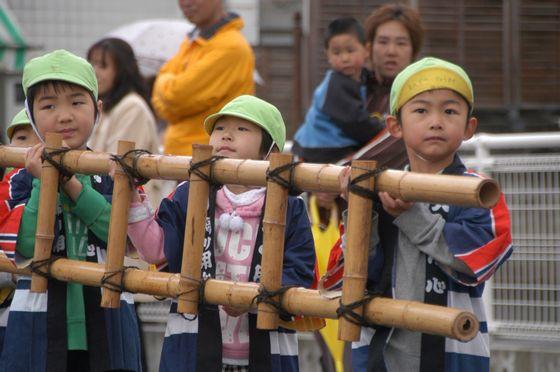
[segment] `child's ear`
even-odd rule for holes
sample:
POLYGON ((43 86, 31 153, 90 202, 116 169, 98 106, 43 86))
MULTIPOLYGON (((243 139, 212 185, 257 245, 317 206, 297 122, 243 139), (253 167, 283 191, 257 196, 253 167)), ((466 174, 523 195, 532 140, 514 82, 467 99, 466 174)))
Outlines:
POLYGON ((102 112, 103 104, 102 100, 98 100, 97 103, 97 107, 99 115, 102 112))
POLYGON ((464 135, 463 140, 467 140, 471 138, 474 134, 476 131, 478 124, 478 120, 474 117, 470 117, 467 122, 464 135))
POLYGON ((398 121, 396 116, 390 115, 389 114, 386 118, 386 125, 389 132, 393 137, 398 138, 402 138, 403 134, 402 131, 402 127, 398 121))

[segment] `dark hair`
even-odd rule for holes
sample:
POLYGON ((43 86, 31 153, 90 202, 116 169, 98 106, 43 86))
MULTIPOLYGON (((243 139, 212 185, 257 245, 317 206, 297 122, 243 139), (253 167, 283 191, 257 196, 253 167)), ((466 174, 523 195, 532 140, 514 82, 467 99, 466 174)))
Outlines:
POLYGON ((326 30, 325 35, 325 49, 328 49, 329 43, 332 38, 339 35, 346 34, 352 34, 356 36, 358 40, 361 44, 365 45, 366 41, 364 31, 361 25, 355 18, 351 17, 347 17, 345 18, 338 18, 329 23, 326 30))
POLYGON ((135 92, 144 98, 145 102, 149 102, 146 92, 144 81, 141 76, 139 70, 135 55, 130 45, 123 40, 116 38, 105 38, 91 45, 87 53, 87 58, 91 63, 93 52, 100 50, 102 53, 102 58, 104 65, 106 62, 106 58, 111 58, 115 65, 115 79, 111 91, 99 97, 103 103, 103 110, 107 112, 111 111, 114 106, 118 104, 123 97, 130 92, 135 92))
POLYGON ((82 88, 88 92, 92 100, 95 112, 95 117, 97 118, 99 114, 98 109, 97 102, 92 92, 85 88, 80 85, 60 80, 45 80, 33 85, 29 87, 27 93, 26 98, 31 116, 31 120, 35 123, 34 116, 33 107, 34 101, 39 89, 43 89, 45 92, 49 87, 53 89, 56 94, 58 94, 60 90, 71 89, 78 87, 82 88))
POLYGON ((267 155, 272 145, 273 141, 272 137, 270 135, 267 131, 262 128, 261 127, 262 137, 261 144, 259 152, 263 157, 267 155))
POLYGON ((413 59, 415 59, 421 48, 423 43, 424 31, 419 13, 414 9, 408 6, 401 4, 388 4, 381 6, 372 12, 365 21, 366 37, 368 42, 372 42, 375 38, 378 27, 382 24, 393 20, 398 21, 407 29, 411 41, 413 53, 413 59))

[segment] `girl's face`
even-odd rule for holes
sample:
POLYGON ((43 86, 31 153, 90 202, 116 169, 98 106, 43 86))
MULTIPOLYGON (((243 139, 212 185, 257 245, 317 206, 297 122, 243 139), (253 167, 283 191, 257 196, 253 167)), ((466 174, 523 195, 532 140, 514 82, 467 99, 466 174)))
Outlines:
POLYGON ((214 155, 237 159, 245 159, 262 160, 262 156, 260 152, 262 137, 262 129, 257 125, 241 118, 230 116, 223 116, 216 121, 214 128, 210 136, 209 144, 213 146, 214 155))
POLYGON ((113 89, 117 72, 115 63, 111 55, 98 48, 94 50, 91 54, 91 58, 89 61, 94 68, 98 82, 99 94, 101 97, 107 94, 113 89))

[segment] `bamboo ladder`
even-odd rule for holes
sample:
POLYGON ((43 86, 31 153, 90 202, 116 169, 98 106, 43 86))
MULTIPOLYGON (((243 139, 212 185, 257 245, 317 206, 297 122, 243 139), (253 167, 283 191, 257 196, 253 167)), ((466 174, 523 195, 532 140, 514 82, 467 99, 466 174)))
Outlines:
MULTIPOLYGON (((272 153, 270 161, 225 159, 209 162, 212 150, 210 146, 194 145, 192 157, 153 155, 139 155, 135 162, 138 173, 147 178, 182 180, 191 179, 181 274, 174 274, 145 271, 133 268, 123 268, 130 189, 127 177, 119 166, 116 171, 108 246, 108 257, 105 265, 66 259, 53 260, 42 273, 59 280, 76 282, 91 286, 105 286, 101 306, 118 307, 121 290, 178 298, 178 311, 193 314, 198 312, 202 249, 210 182, 259 186, 267 186, 267 200, 263 222, 263 243, 262 274, 260 284, 231 282, 212 279, 205 281, 203 293, 205 302, 247 309, 258 308, 257 326, 261 329, 275 329, 278 325, 278 310, 267 302, 255 303, 255 298, 267 291, 288 313, 336 319, 340 305, 348 305, 363 299, 367 275, 367 262, 372 206, 371 200, 358 194, 350 193, 344 280, 341 299, 322 295, 318 291, 300 288, 289 288, 280 295, 276 291, 282 287, 281 280, 285 222, 289 186, 267 177, 267 170, 281 169, 277 176, 289 182, 291 186, 303 191, 341 192, 338 177, 343 168, 338 166, 301 163, 290 168, 282 167, 292 162, 291 155, 272 153)), ((404 200, 489 208, 497 202, 500 189, 494 180, 469 177, 418 174, 387 169, 372 177, 362 179, 357 185, 369 190, 385 191, 404 200)), ((475 337, 478 331, 478 321, 472 313, 458 309, 430 305, 416 302, 377 297, 352 310, 370 322, 390 327, 398 327, 467 341, 475 337)), ((110 169, 111 154, 72 150, 57 160, 69 171, 84 174, 107 174, 110 169)), ((44 196, 40 194, 39 215, 54 216, 58 175, 51 171, 51 180, 43 181, 49 173, 49 165, 45 164, 41 180, 56 191, 44 196)), ((0 147, 0 166, 24 166, 25 149, 0 147)), ((353 341, 359 339, 360 326, 343 318, 339 324, 339 339, 353 341)), ((351 177, 355 179, 362 174, 375 170, 375 163, 362 161, 352 163, 351 177)), ((27 275, 32 274, 30 267, 18 269, 4 256, 0 256, 0 270, 27 275)), ((134 144, 123 142, 119 144, 119 155, 133 148, 134 144)), ((46 246, 45 231, 53 231, 47 225, 36 242, 46 246)), ((45 248, 33 261, 48 259, 50 252, 45 248)), ((46 283, 46 279, 33 273, 32 280, 46 283)), ((61 144, 48 142, 49 152, 61 144)))

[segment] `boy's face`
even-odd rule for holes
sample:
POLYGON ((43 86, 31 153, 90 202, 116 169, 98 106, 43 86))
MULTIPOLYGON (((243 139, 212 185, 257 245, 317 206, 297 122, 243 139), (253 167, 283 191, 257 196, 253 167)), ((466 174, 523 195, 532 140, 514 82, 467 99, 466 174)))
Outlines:
MULTIPOLYGON (((74 149, 81 149, 85 148, 88 139, 93 129, 95 118, 95 107, 89 91, 82 87, 75 85, 60 84, 55 90, 53 84, 48 84, 38 89, 33 101, 33 113, 36 126, 41 137, 45 138, 45 134, 49 132, 53 132, 61 134, 66 145, 74 149)), ((98 110, 101 110, 101 104, 98 100, 98 110)))
POLYGON ((214 155, 237 159, 247 159, 262 160, 260 150, 262 138, 262 129, 256 124, 240 118, 226 115, 218 119, 210 136, 209 144, 213 146, 214 155))
POLYGON ((340 34, 332 37, 329 41, 326 52, 329 64, 334 70, 339 72, 358 81, 360 80, 361 72, 368 54, 366 47, 362 44, 354 34, 349 33, 347 34, 340 34))
POLYGON ((16 127, 13 133, 12 137, 10 141, 10 145, 16 147, 29 147, 33 146, 39 142, 39 140, 32 128, 31 125, 22 125, 17 127, 16 127))
POLYGON ((377 79, 382 80, 392 80, 407 66, 412 62, 412 55, 413 51, 410 36, 407 30, 401 22, 393 20, 383 23, 377 28, 374 39, 371 45, 371 53, 373 66, 377 79))
POLYGON ((437 89, 419 94, 403 105, 400 111, 401 115, 401 123, 398 123, 396 117, 390 115, 387 119, 387 125, 391 134, 404 140, 411 165, 419 159, 433 165, 436 168, 442 169, 451 163, 455 154, 463 140, 470 139, 476 130, 477 120, 473 117, 469 117, 469 108, 465 100, 457 93, 448 89, 437 89))

